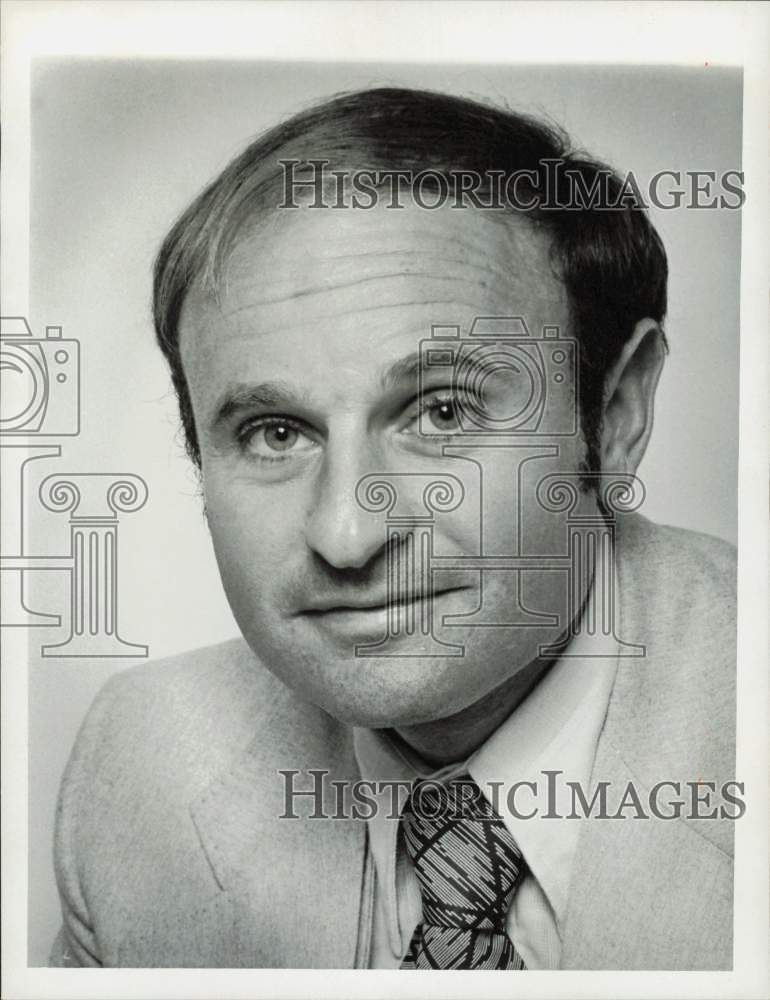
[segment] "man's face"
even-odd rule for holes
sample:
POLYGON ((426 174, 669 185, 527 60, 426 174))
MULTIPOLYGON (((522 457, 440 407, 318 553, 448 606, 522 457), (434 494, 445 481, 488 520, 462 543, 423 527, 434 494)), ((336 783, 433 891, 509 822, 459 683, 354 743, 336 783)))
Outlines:
MULTIPOLYGON (((547 473, 577 471, 586 450, 581 436, 520 438, 533 451, 491 450, 479 439, 449 455, 446 447, 464 445, 457 419, 459 393, 478 392, 491 415, 514 411, 527 388, 510 369, 459 387, 444 367, 424 369, 423 398, 418 399, 418 349, 435 324, 459 325, 464 336, 477 316, 523 316, 534 337, 545 324, 568 331, 567 296, 549 266, 547 239, 526 223, 468 209, 427 211, 412 205, 402 210, 300 210, 275 214, 251 229, 234 250, 218 299, 193 288, 185 303, 180 327, 181 349, 200 442, 206 511, 224 587, 243 635, 266 666, 300 694, 346 722, 370 726, 409 725, 446 717, 472 704, 534 660, 540 643, 553 642, 567 625, 566 573, 489 573, 453 568, 433 573, 435 630, 439 640, 464 648, 463 656, 433 656, 421 637, 404 635, 388 646, 388 656, 357 656, 354 647, 378 642, 387 632, 386 513, 363 509, 355 489, 365 475, 390 476, 399 493, 400 533, 390 547, 404 568, 410 532, 424 531, 426 477, 452 475, 464 485, 464 499, 454 511, 433 515, 433 551, 436 556, 509 555, 513 552, 563 554, 566 546, 565 516, 548 513, 534 500, 536 482, 547 473), (517 589, 523 606, 559 620, 527 618, 527 627, 498 627, 516 618, 517 589), (484 612, 470 623, 442 624, 447 615, 470 615, 482 604, 484 612)), ((419 616, 427 599, 418 566, 405 600, 419 616)), ((574 413, 574 385, 565 385, 563 396, 551 402, 557 421, 574 413)), ((580 509, 595 511, 593 499, 583 496, 580 509)))

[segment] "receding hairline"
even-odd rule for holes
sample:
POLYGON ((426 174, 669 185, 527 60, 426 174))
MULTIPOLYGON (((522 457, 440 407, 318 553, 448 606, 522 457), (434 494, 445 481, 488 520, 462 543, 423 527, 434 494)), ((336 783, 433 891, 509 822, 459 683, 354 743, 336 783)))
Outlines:
MULTIPOLYGON (((499 156, 516 162, 519 145, 524 147, 521 163, 534 166, 536 160, 527 157, 527 147, 539 142, 542 155, 568 157, 574 155, 566 133, 553 123, 496 106, 492 103, 423 89, 381 87, 335 95, 286 118, 250 143, 194 202, 172 230, 171 236, 191 213, 202 212, 207 218, 200 232, 203 252, 195 239, 191 246, 181 239, 180 252, 190 251, 186 263, 193 265, 187 280, 202 275, 205 284, 216 287, 240 227, 255 217, 268 221, 278 208, 273 196, 283 177, 281 160, 329 159, 329 170, 410 169, 415 171, 430 170, 443 174, 488 160, 490 168, 499 156), (443 113, 462 117, 463 128, 485 129, 491 147, 477 156, 444 139, 433 148, 423 133, 430 129, 439 107, 443 113), (384 126, 400 129, 401 144, 384 126), (517 145, 514 135, 518 130, 523 140, 517 145), (384 115, 382 104, 388 104, 389 116, 384 115)), ((512 214, 507 211, 493 211, 492 217, 512 214)))
MULTIPOLYGON (((414 219, 427 221, 449 219, 457 221, 456 233, 432 231, 429 223, 417 235, 425 244, 423 250, 403 245, 388 250, 359 247, 352 241, 346 253, 323 253, 326 244, 317 241, 313 246, 312 260, 332 265, 343 260, 362 262, 397 257, 405 258, 404 266, 362 276, 361 280, 405 276, 416 272, 405 263, 409 255, 430 257, 438 263, 456 263, 478 275, 481 285, 491 280, 502 284, 528 272, 538 273, 563 285, 560 269, 552 254, 553 236, 541 223, 522 212, 486 212, 472 206, 451 207, 447 205, 428 213, 406 195, 403 210, 378 205, 371 209, 348 209, 345 213, 302 210, 287 212, 275 207, 265 209, 253 206, 245 214, 233 239, 222 254, 217 267, 201 271, 190 281, 184 301, 197 294, 212 298, 221 305, 233 278, 233 264, 241 266, 242 257, 253 246, 258 259, 262 252, 270 253, 271 241, 277 236, 282 240, 293 237, 292 228, 310 220, 319 222, 319 241, 325 235, 342 240, 349 234, 357 236, 355 219, 365 221, 380 213, 398 230, 401 224, 411 226, 414 219), (482 247, 483 229, 474 234, 475 244, 462 242, 467 230, 464 220, 469 218, 494 223, 504 242, 482 247), (336 221, 345 222, 347 233, 334 234, 336 221), (451 256, 466 251, 464 260, 451 256), (332 232, 323 233, 327 222, 332 232), (519 267, 521 260, 528 262, 525 268, 519 267)), ((350 286, 357 282, 324 282, 295 291, 291 297, 350 286)), ((268 305, 285 301, 284 295, 261 299, 261 304, 268 305)), ((302 266, 299 252, 296 258, 286 257, 287 268, 302 266)), ((300 227, 297 237, 307 236, 300 227)))
MULTIPOLYGON (((157 340, 170 365, 191 457, 198 462, 194 419, 179 355, 178 328, 183 303, 194 279, 227 256, 227 242, 236 236, 249 201, 255 208, 279 175, 280 159, 327 155, 343 166, 363 156, 387 169, 504 171, 527 171, 554 157, 580 176, 587 190, 598 173, 606 175, 614 193, 622 183, 614 169, 573 145, 564 130, 555 123, 481 100, 421 89, 378 87, 335 96, 283 120, 249 144, 188 207, 169 232, 155 261, 153 307, 157 340)), ((551 233, 555 271, 567 290, 573 335, 585 340, 586 377, 581 380, 581 410, 592 450, 588 466, 598 464, 595 441, 601 415, 603 377, 639 318, 648 316, 662 323, 666 310, 667 261, 664 246, 645 212, 633 204, 615 212, 583 206, 579 211, 535 212, 525 216, 551 233)), ((510 218, 519 214, 512 206, 492 214, 510 218)))

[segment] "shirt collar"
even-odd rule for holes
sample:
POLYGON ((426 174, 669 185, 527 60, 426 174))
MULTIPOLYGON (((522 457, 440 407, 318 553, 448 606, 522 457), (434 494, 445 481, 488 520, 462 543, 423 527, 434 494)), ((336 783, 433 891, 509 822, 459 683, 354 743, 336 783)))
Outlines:
POLYGON ((399 904, 399 873, 399 862, 404 851, 399 852, 400 821, 400 809, 392 809, 393 793, 382 788, 383 782, 413 782, 416 778, 428 776, 429 769, 416 755, 410 754, 396 744, 387 731, 355 728, 353 736, 355 752, 362 778, 377 783, 372 796, 376 803, 376 811, 367 821, 369 841, 377 875, 377 891, 383 894, 390 948, 394 955, 401 955, 404 930, 401 925, 401 909, 399 904))
MULTIPOLYGON (((584 631, 576 634, 552 668, 510 716, 466 762, 458 762, 436 771, 386 730, 354 729, 354 748, 363 779, 380 783, 373 793, 378 810, 366 821, 380 889, 384 893, 390 944, 393 954, 401 954, 403 934, 399 913, 399 860, 404 861, 400 843, 399 809, 393 809, 394 789, 380 787, 384 781, 410 783, 419 778, 446 778, 468 771, 487 796, 492 783, 499 785, 500 814, 552 907, 559 929, 563 923, 580 821, 547 818, 548 806, 561 817, 570 812, 572 803, 567 782, 576 782, 587 792, 600 732, 604 722, 617 669, 618 646, 613 638, 584 631), (505 806, 507 792, 513 784, 526 781, 534 782, 538 792, 518 806, 519 811, 538 809, 532 820, 518 817, 505 806), (560 772, 549 793, 545 771, 560 772)), ((601 574, 596 575, 581 622, 596 621, 593 612, 606 599, 601 574)), ((400 795, 402 807, 407 794, 400 795)))

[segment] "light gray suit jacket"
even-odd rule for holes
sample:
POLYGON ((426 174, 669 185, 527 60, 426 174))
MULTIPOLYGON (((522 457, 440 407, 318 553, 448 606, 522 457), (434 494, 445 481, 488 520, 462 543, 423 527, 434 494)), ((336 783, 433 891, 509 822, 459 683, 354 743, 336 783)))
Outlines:
MULTIPOLYGON (((335 780, 358 778, 350 730, 316 707, 303 703, 256 660, 243 641, 234 641, 126 671, 112 679, 98 696, 82 728, 63 780, 58 806, 55 863, 65 922, 54 946, 51 964, 138 967, 366 967, 374 879, 364 820, 277 820, 284 809, 284 787, 277 770, 327 768, 335 780)), ((661 780, 725 782, 734 778, 735 566, 732 547, 703 535, 655 525, 636 514, 621 518, 617 545, 623 639, 646 644, 647 658, 621 660, 597 751, 592 781, 634 782, 641 795, 661 780)), ((579 838, 563 934, 562 967, 577 969, 727 969, 732 965, 732 820, 630 818, 584 822, 579 838)))

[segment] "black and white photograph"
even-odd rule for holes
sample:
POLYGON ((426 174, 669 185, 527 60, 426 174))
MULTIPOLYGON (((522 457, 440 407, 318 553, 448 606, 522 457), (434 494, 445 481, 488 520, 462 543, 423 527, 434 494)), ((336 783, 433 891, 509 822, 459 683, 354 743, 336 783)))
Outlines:
POLYGON ((3 891, 4 997, 497 996, 764 997, 768 988, 767 572, 768 342, 767 4, 47 2, 4 5, 2 389, 3 891))

